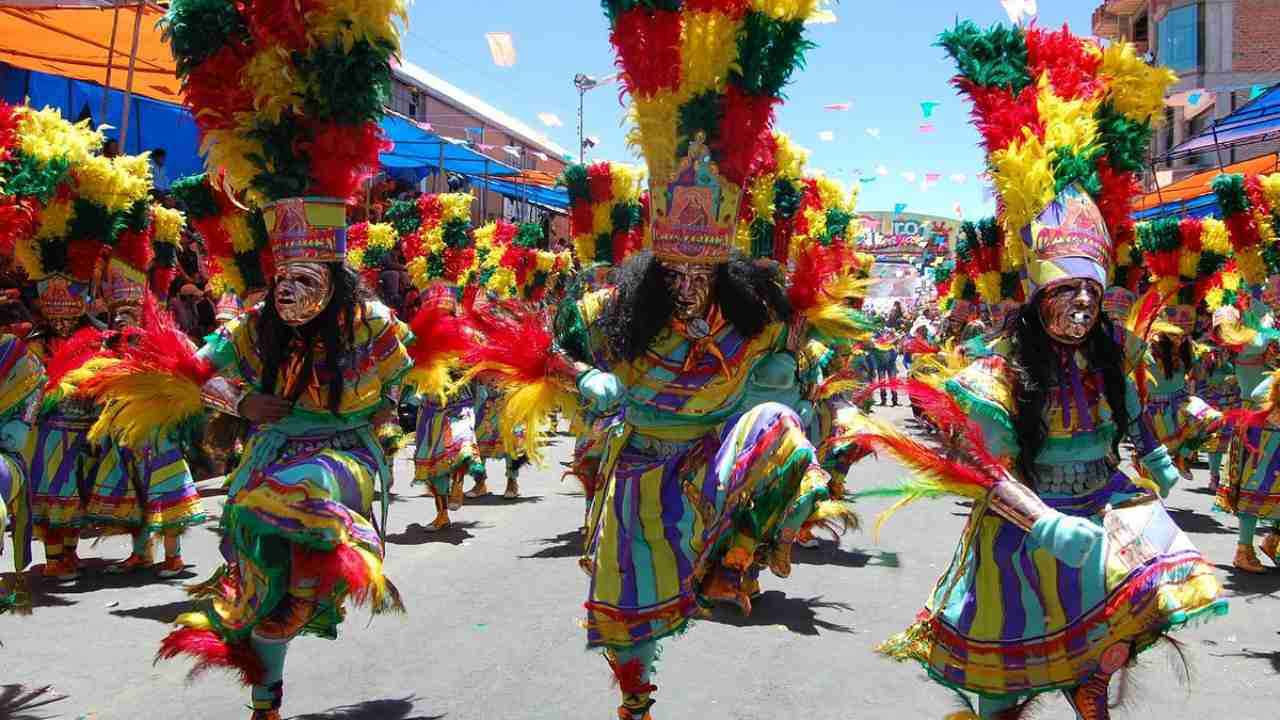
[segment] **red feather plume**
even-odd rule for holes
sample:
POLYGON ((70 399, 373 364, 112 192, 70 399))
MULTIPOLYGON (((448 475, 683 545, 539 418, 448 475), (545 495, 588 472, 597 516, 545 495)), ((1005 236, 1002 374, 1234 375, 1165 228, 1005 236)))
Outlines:
POLYGON ((236 672, 241 683, 247 686, 261 684, 266 672, 257 655, 247 643, 229 643, 213 631, 184 627, 172 631, 162 642, 155 661, 174 658, 180 655, 189 655, 197 660, 189 674, 192 678, 211 669, 226 669, 236 672))
POLYGON ((472 367, 487 362, 505 367, 505 379, 518 384, 532 383, 547 378, 553 338, 544 317, 514 302, 502 302, 475 308, 467 315, 468 323, 474 332, 470 337, 469 346, 463 354, 465 364, 472 367))
POLYGON ((85 362, 102 353, 102 349, 107 333, 92 327, 85 327, 64 340, 54 342, 45 366, 47 381, 45 387, 46 394, 55 390, 67 374, 83 366, 85 362))

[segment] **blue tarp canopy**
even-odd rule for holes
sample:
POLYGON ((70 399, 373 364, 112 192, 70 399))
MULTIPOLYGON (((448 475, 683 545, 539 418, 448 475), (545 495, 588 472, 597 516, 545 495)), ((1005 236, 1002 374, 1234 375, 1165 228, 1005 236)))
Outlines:
MULTIPOLYGON (((52 107, 60 109, 63 117, 73 121, 88 118, 94 127, 106 123, 118 129, 103 131, 108 138, 119 140, 119 129, 122 124, 124 92, 110 90, 106 118, 100 117, 104 88, 96 83, 22 69, 0 63, 0 97, 12 104, 28 103, 34 108, 52 107)), ((203 163, 198 154, 199 142, 197 128, 189 112, 181 106, 132 95, 128 136, 121 144, 121 151, 128 155, 163 147, 167 153, 165 169, 170 180, 203 171, 203 163)))
POLYGON ((1239 146, 1276 139, 1280 139, 1280 84, 1277 84, 1232 113, 1212 123, 1210 127, 1172 149, 1166 157, 1167 160, 1174 160, 1217 149, 1228 149, 1239 146))
POLYGON ((418 170, 435 173, 440 167, 443 153, 443 169, 448 172, 471 176, 512 176, 519 175, 520 170, 488 157, 470 148, 464 143, 455 143, 427 130, 411 120, 398 115, 386 115, 380 124, 385 136, 395 145, 392 150, 380 155, 381 163, 389 170, 418 170))
POLYGON ((499 194, 519 200, 523 200, 555 210, 566 210, 569 206, 569 199, 567 189, 563 188, 552 188, 536 185, 510 182, 505 180, 476 178, 472 177, 471 181, 472 185, 482 186, 499 194))
POLYGON ((1221 218, 1221 212, 1215 194, 1209 193, 1200 196, 1166 203, 1155 207, 1133 213, 1133 218, 1138 221, 1147 220, 1170 216, 1202 218, 1214 217, 1221 218))

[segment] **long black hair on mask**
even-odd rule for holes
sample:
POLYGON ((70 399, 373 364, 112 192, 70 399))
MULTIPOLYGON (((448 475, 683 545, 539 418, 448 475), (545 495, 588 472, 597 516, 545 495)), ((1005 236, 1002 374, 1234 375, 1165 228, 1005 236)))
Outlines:
MULTIPOLYGON (((1043 449, 1048 433, 1045 411, 1050 392, 1059 385, 1060 359, 1056 343, 1045 330, 1037 304, 1034 300, 1021 308, 1010 325, 1011 356, 1009 362, 1015 378, 1013 424, 1019 447, 1018 465, 1026 482, 1032 485, 1035 481, 1034 461, 1043 449)), ((1111 321, 1103 314, 1077 349, 1083 354, 1090 368, 1103 374, 1105 396, 1117 431, 1111 451, 1116 452, 1121 439, 1128 429, 1130 420, 1126 399, 1126 383, 1123 365, 1123 348, 1116 342, 1111 321)))
POLYGON ((1155 354, 1166 377, 1172 377, 1178 369, 1185 373, 1191 370, 1193 360, 1191 344, 1185 337, 1172 337, 1165 335, 1159 338, 1155 344, 1155 354), (1175 351, 1181 363, 1180 369, 1175 363, 1175 351))
MULTIPOLYGON (((321 367, 304 369, 308 374, 314 369, 319 377, 329 379, 328 409, 336 415, 340 406, 344 385, 340 359, 343 353, 350 352, 354 347, 355 305, 372 297, 357 273, 343 263, 329 263, 333 288, 333 298, 321 313, 303 326, 292 328, 281 319, 275 306, 273 281, 265 296, 263 311, 258 315, 256 328, 263 369, 259 390, 270 395, 276 391, 276 380, 289 355, 295 337, 301 338, 308 363, 312 362, 314 357, 313 349, 318 341, 325 348, 325 354, 321 367)), ((300 383, 286 400, 296 401, 305 388, 305 383, 300 383)))
MULTIPOLYGON (((670 324, 674 310, 674 304, 664 277, 664 269, 650 251, 631 256, 617 271, 615 297, 605 309, 600 320, 611 354, 622 360, 633 360, 643 355, 660 332, 670 324)), ((783 288, 778 267, 775 263, 757 263, 736 252, 727 263, 719 266, 712 290, 712 302, 717 303, 724 318, 747 337, 756 337, 770 322, 790 320, 792 312, 783 288)))

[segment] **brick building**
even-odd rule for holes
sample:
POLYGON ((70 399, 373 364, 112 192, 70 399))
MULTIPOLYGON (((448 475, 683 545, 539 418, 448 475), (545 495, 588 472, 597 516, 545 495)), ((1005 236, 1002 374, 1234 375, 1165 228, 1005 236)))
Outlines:
MULTIPOLYGON (((1225 116, 1247 103, 1255 86, 1271 86, 1280 80, 1280 0, 1106 0, 1093 12, 1093 33, 1102 38, 1133 42, 1155 62, 1172 68, 1180 78, 1167 99, 1166 124, 1158 130, 1151 150, 1158 159, 1187 139, 1209 128, 1212 122, 1225 116)), ((1161 184, 1196 172, 1277 151, 1276 142, 1223 150, 1221 159, 1214 151, 1167 164, 1159 164, 1161 184)))
MULTIPOLYGON (((535 178, 554 179, 564 170, 567 151, 527 124, 410 62, 404 61, 394 71, 390 109, 413 120, 428 124, 433 132, 443 137, 468 141, 473 149, 501 163, 514 167, 535 178)), ((500 218, 515 221, 537 221, 550 214, 552 237, 568 238, 568 222, 563 213, 531 202, 517 194, 507 195, 473 186, 472 191, 478 197, 474 212, 477 223, 500 218)), ((428 190, 442 190, 439 178, 428 178, 428 190)))

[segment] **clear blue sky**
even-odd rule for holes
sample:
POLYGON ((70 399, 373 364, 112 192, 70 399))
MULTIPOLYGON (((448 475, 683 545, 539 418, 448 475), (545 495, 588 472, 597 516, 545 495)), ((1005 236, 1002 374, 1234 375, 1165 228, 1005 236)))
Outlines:
MULTIPOLYGON (((808 26, 808 36, 819 46, 808 54, 808 68, 795 75, 777 126, 812 152, 810 164, 850 185, 856 183, 855 169, 871 177, 882 164, 890 174, 862 185, 859 210, 891 210, 896 203, 907 203, 907 211, 952 216, 955 202, 970 219, 994 212, 974 175, 983 169, 977 134, 968 121, 968 108, 947 84, 954 68, 933 40, 959 16, 984 24, 1009 21, 998 0, 847 0, 833 6, 838 23, 808 26), (922 100, 941 102, 931 119, 937 132, 920 134, 922 100), (943 181, 926 191, 919 184, 926 173, 940 173, 943 181), (823 104, 853 102, 850 112, 824 111, 823 104), (820 131, 833 130, 834 142, 820 142, 820 131), (949 179, 956 172, 967 176, 961 185, 949 179), (881 130, 878 140, 866 134, 867 127, 881 130), (904 171, 917 174, 914 184, 901 177, 904 171)), ((591 0, 480 0, 456 4, 427 1, 415 3, 404 48, 408 59, 537 128, 570 151, 576 147, 577 95, 571 80, 577 72, 603 77, 614 73, 605 17, 599 3, 591 0), (503 68, 493 65, 484 34, 503 31, 513 34, 518 57, 515 67, 503 68), (545 128, 536 115, 551 111, 563 121, 563 128, 545 128)), ((588 159, 635 160, 624 142, 623 112, 615 85, 589 91, 586 101, 586 135, 599 137, 602 143, 588 153, 588 159)), ((1051 28, 1067 22, 1075 33, 1088 36, 1095 0, 1039 0, 1039 24, 1051 28)))

